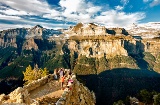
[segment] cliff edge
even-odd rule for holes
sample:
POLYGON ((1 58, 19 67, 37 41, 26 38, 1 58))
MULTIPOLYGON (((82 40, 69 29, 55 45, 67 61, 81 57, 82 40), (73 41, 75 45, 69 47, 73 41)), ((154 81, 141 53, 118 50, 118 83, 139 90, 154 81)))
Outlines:
POLYGON ((56 80, 53 79, 54 75, 50 75, 52 74, 49 75, 31 83, 25 86, 21 87, 19 87, 9 94, 8 95, 2 94, 0 96, 0 105, 11 105, 15 104, 22 105, 40 105, 44 104, 57 105, 78 105, 76 104, 83 105, 95 105, 96 101, 94 93, 92 92, 86 87, 77 80, 75 75, 73 73, 71 78, 73 81, 69 88, 66 88, 63 90, 60 89, 60 83, 56 80))

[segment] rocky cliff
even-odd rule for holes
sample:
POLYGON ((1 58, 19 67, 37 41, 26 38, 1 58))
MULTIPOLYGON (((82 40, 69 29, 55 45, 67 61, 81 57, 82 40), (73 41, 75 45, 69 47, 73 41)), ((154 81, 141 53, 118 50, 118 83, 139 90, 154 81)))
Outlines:
POLYGON ((78 41, 80 42, 72 41, 72 40, 68 42, 69 46, 68 46, 71 51, 75 51, 76 52, 80 55, 85 55, 87 57, 93 57, 100 58, 106 56, 106 58, 111 58, 117 55, 128 56, 127 50, 124 47, 124 40, 107 40, 109 41, 103 40, 92 40, 78 41))
POLYGON ((11 29, 0 31, 0 46, 3 47, 7 47, 11 46, 16 48, 20 46, 23 41, 25 42, 25 39, 31 39, 29 38, 40 39, 48 39, 49 36, 57 35, 61 34, 61 31, 59 30, 48 29, 41 27, 43 26, 37 25, 35 27, 31 28, 23 28, 11 29))
POLYGON ((159 43, 159 38, 143 39, 135 39, 134 37, 126 36, 103 36, 95 37, 97 36, 91 37, 86 37, 82 36, 81 38, 80 35, 77 39, 77 37, 70 37, 66 43, 66 48, 70 50, 71 62, 73 59, 73 66, 75 67, 74 70, 76 69, 76 73, 81 74, 94 74, 99 73, 104 70, 109 70, 115 68, 121 68, 144 69, 148 69, 153 70, 159 72, 159 51, 160 47, 159 43))
POLYGON ((5 104, 10 105, 14 104, 23 105, 39 105, 43 104, 60 105, 95 105, 96 101, 94 93, 90 91, 87 87, 83 86, 76 78, 75 75, 72 75, 73 84, 70 85, 69 88, 65 88, 64 91, 60 90, 62 92, 59 92, 59 90, 54 90, 57 88, 57 89, 61 89, 58 87, 60 87, 58 82, 57 80, 53 80, 54 75, 49 75, 45 77, 43 77, 43 78, 33 82, 23 87, 19 87, 9 94, 7 95, 1 94, 0 97, 0 104, 5 104), (51 91, 50 91, 48 87, 51 87, 46 85, 52 85, 52 88, 56 88, 55 89, 50 89, 55 91, 51 91), (59 94, 62 93, 61 96, 55 95, 58 94, 59 94), (48 91, 46 91, 44 90, 48 90, 48 91), (53 84, 54 82, 54 86, 53 84))
MULTIPOLYGON (((1 43, 0 52, 1 56, 0 65, 0 77, 4 78, 12 76, 19 77, 28 65, 32 65, 37 64, 41 67, 47 67, 52 73, 55 68, 63 67, 66 68, 71 68, 78 76, 82 76, 81 82, 85 84, 92 90, 96 91, 96 96, 101 97, 98 101, 108 104, 108 100, 114 101, 126 90, 132 95, 132 91, 135 93, 141 88, 141 89, 149 86, 149 89, 153 89, 159 86, 158 83, 159 79, 154 80, 155 71, 160 73, 160 55, 159 51, 160 47, 160 40, 158 36, 153 38, 143 38, 140 34, 137 38, 128 31, 130 35, 128 35, 125 29, 121 28, 117 28, 105 29, 102 27, 97 27, 97 25, 91 24, 88 28, 83 26, 80 24, 75 27, 71 28, 75 36, 70 36, 66 38, 62 35, 54 37, 49 35, 45 38, 43 33, 48 31, 39 26, 37 26, 32 29, 28 29, 27 34, 21 34, 11 32, 11 34, 5 34, 10 30, 1 32, 1 43), (103 29, 99 32, 104 32, 109 34, 99 35, 98 36, 97 29, 103 29), (84 32, 84 28, 87 34, 92 33, 88 36, 83 35, 79 35, 79 32, 84 32), (146 72, 145 78, 143 74, 137 75, 142 72, 146 72), (133 88, 128 88, 128 86, 133 85, 133 88), (123 86, 120 84, 123 80, 124 82, 123 86), (141 87, 135 90, 131 90, 138 87, 141 87), (10 46, 14 46, 14 49, 9 47, 10 46), (154 85, 154 81, 155 80, 157 85, 154 85), (151 82, 146 82, 146 79, 150 81, 151 82), (130 84, 126 86, 126 82, 130 84), (153 71, 153 75, 151 72, 148 71, 153 71), (24 39, 20 38, 24 36, 24 39), (145 83, 148 86, 144 86, 145 83), (107 102, 105 97, 107 97, 107 102), (124 75, 126 76, 124 79, 124 75)), ((81 92, 73 91, 74 92, 64 94, 69 96, 73 95, 76 97, 76 101, 80 103, 84 103, 84 97, 88 97, 88 95, 80 96, 81 92)), ((77 85, 75 84, 73 88, 82 87, 81 91, 82 93, 86 91, 81 84, 82 83, 77 83, 77 85)), ((70 100, 65 97, 60 100, 66 99, 66 101, 70 100)))

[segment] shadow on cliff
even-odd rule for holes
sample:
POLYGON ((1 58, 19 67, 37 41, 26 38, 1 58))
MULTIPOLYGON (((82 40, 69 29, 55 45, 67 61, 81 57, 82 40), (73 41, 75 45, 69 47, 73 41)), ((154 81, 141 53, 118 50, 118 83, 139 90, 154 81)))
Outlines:
POLYGON ((128 41, 124 41, 124 47, 127 51, 128 55, 135 59, 136 61, 136 63, 140 69, 141 69, 147 70, 148 68, 148 64, 149 66, 148 62, 147 62, 143 59, 145 55, 143 53, 145 52, 144 47, 145 49, 145 45, 140 41, 142 40, 137 40, 135 44, 131 43, 128 41))
POLYGON ((14 90, 18 87, 22 87, 24 83, 25 82, 21 79, 23 78, 18 78, 11 77, 7 78, 0 80, 0 94, 4 94, 2 93, 7 94, 8 94, 14 90))
POLYGON ((130 69, 126 68, 122 68, 120 69, 106 70, 98 75, 94 75, 78 76, 80 78, 85 82, 86 86, 91 90, 93 90, 96 94, 97 105, 111 105, 116 101, 125 99, 128 96, 136 96, 136 95, 140 90, 145 89, 152 91, 153 90, 160 92, 160 74, 157 73, 153 71, 143 70, 130 69))

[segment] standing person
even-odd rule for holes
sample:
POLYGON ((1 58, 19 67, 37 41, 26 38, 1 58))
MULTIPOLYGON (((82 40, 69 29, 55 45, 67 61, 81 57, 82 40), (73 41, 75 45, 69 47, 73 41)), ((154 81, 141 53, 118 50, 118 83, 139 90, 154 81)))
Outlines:
POLYGON ((60 80, 61 84, 61 88, 63 91, 63 88, 65 76, 63 75, 64 76, 60 77, 61 81, 60 80))
POLYGON ((64 72, 62 68, 59 70, 59 74, 60 78, 64 75, 64 72))
POLYGON ((54 69, 54 79, 58 80, 56 79, 58 79, 57 72, 58 74, 58 69, 54 69))

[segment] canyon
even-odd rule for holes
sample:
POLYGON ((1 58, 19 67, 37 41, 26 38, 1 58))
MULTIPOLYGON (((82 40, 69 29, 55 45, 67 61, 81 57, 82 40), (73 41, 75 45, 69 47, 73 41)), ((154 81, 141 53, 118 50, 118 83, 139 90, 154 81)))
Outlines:
MULTIPOLYGON (((46 29, 38 25, 32 28, 28 29, 23 28, 19 29, 13 29, 5 30, 0 32, 0 51, 1 55, 0 62, 0 79, 8 81, 4 79, 11 77, 19 78, 21 81, 23 77, 22 73, 29 64, 33 67, 36 63, 41 68, 47 67, 51 74, 55 68, 60 68, 62 67, 71 69, 77 76, 77 79, 91 90, 95 92, 97 104, 104 104, 111 105, 115 101, 119 99, 123 99, 127 95, 134 95, 140 90, 146 88, 152 90, 160 91, 158 88, 160 84, 158 83, 159 79, 160 65, 160 55, 159 51, 160 47, 159 42, 160 44, 160 33, 159 28, 150 27, 147 25, 142 26, 135 25, 130 28, 107 28, 93 23, 87 24, 78 23, 77 25, 63 30, 54 30, 46 29), (127 85, 131 85, 131 87, 127 87, 127 85), (124 93, 125 89, 128 90, 124 93), (148 80, 149 82, 145 81, 148 80)), ((7 83, 4 82, 2 85, 8 87, 7 83)), ((5 93, 8 94, 12 91, 5 93)), ((13 91, 16 88, 12 88, 13 91)), ((18 85, 14 83, 13 85, 18 85)))

